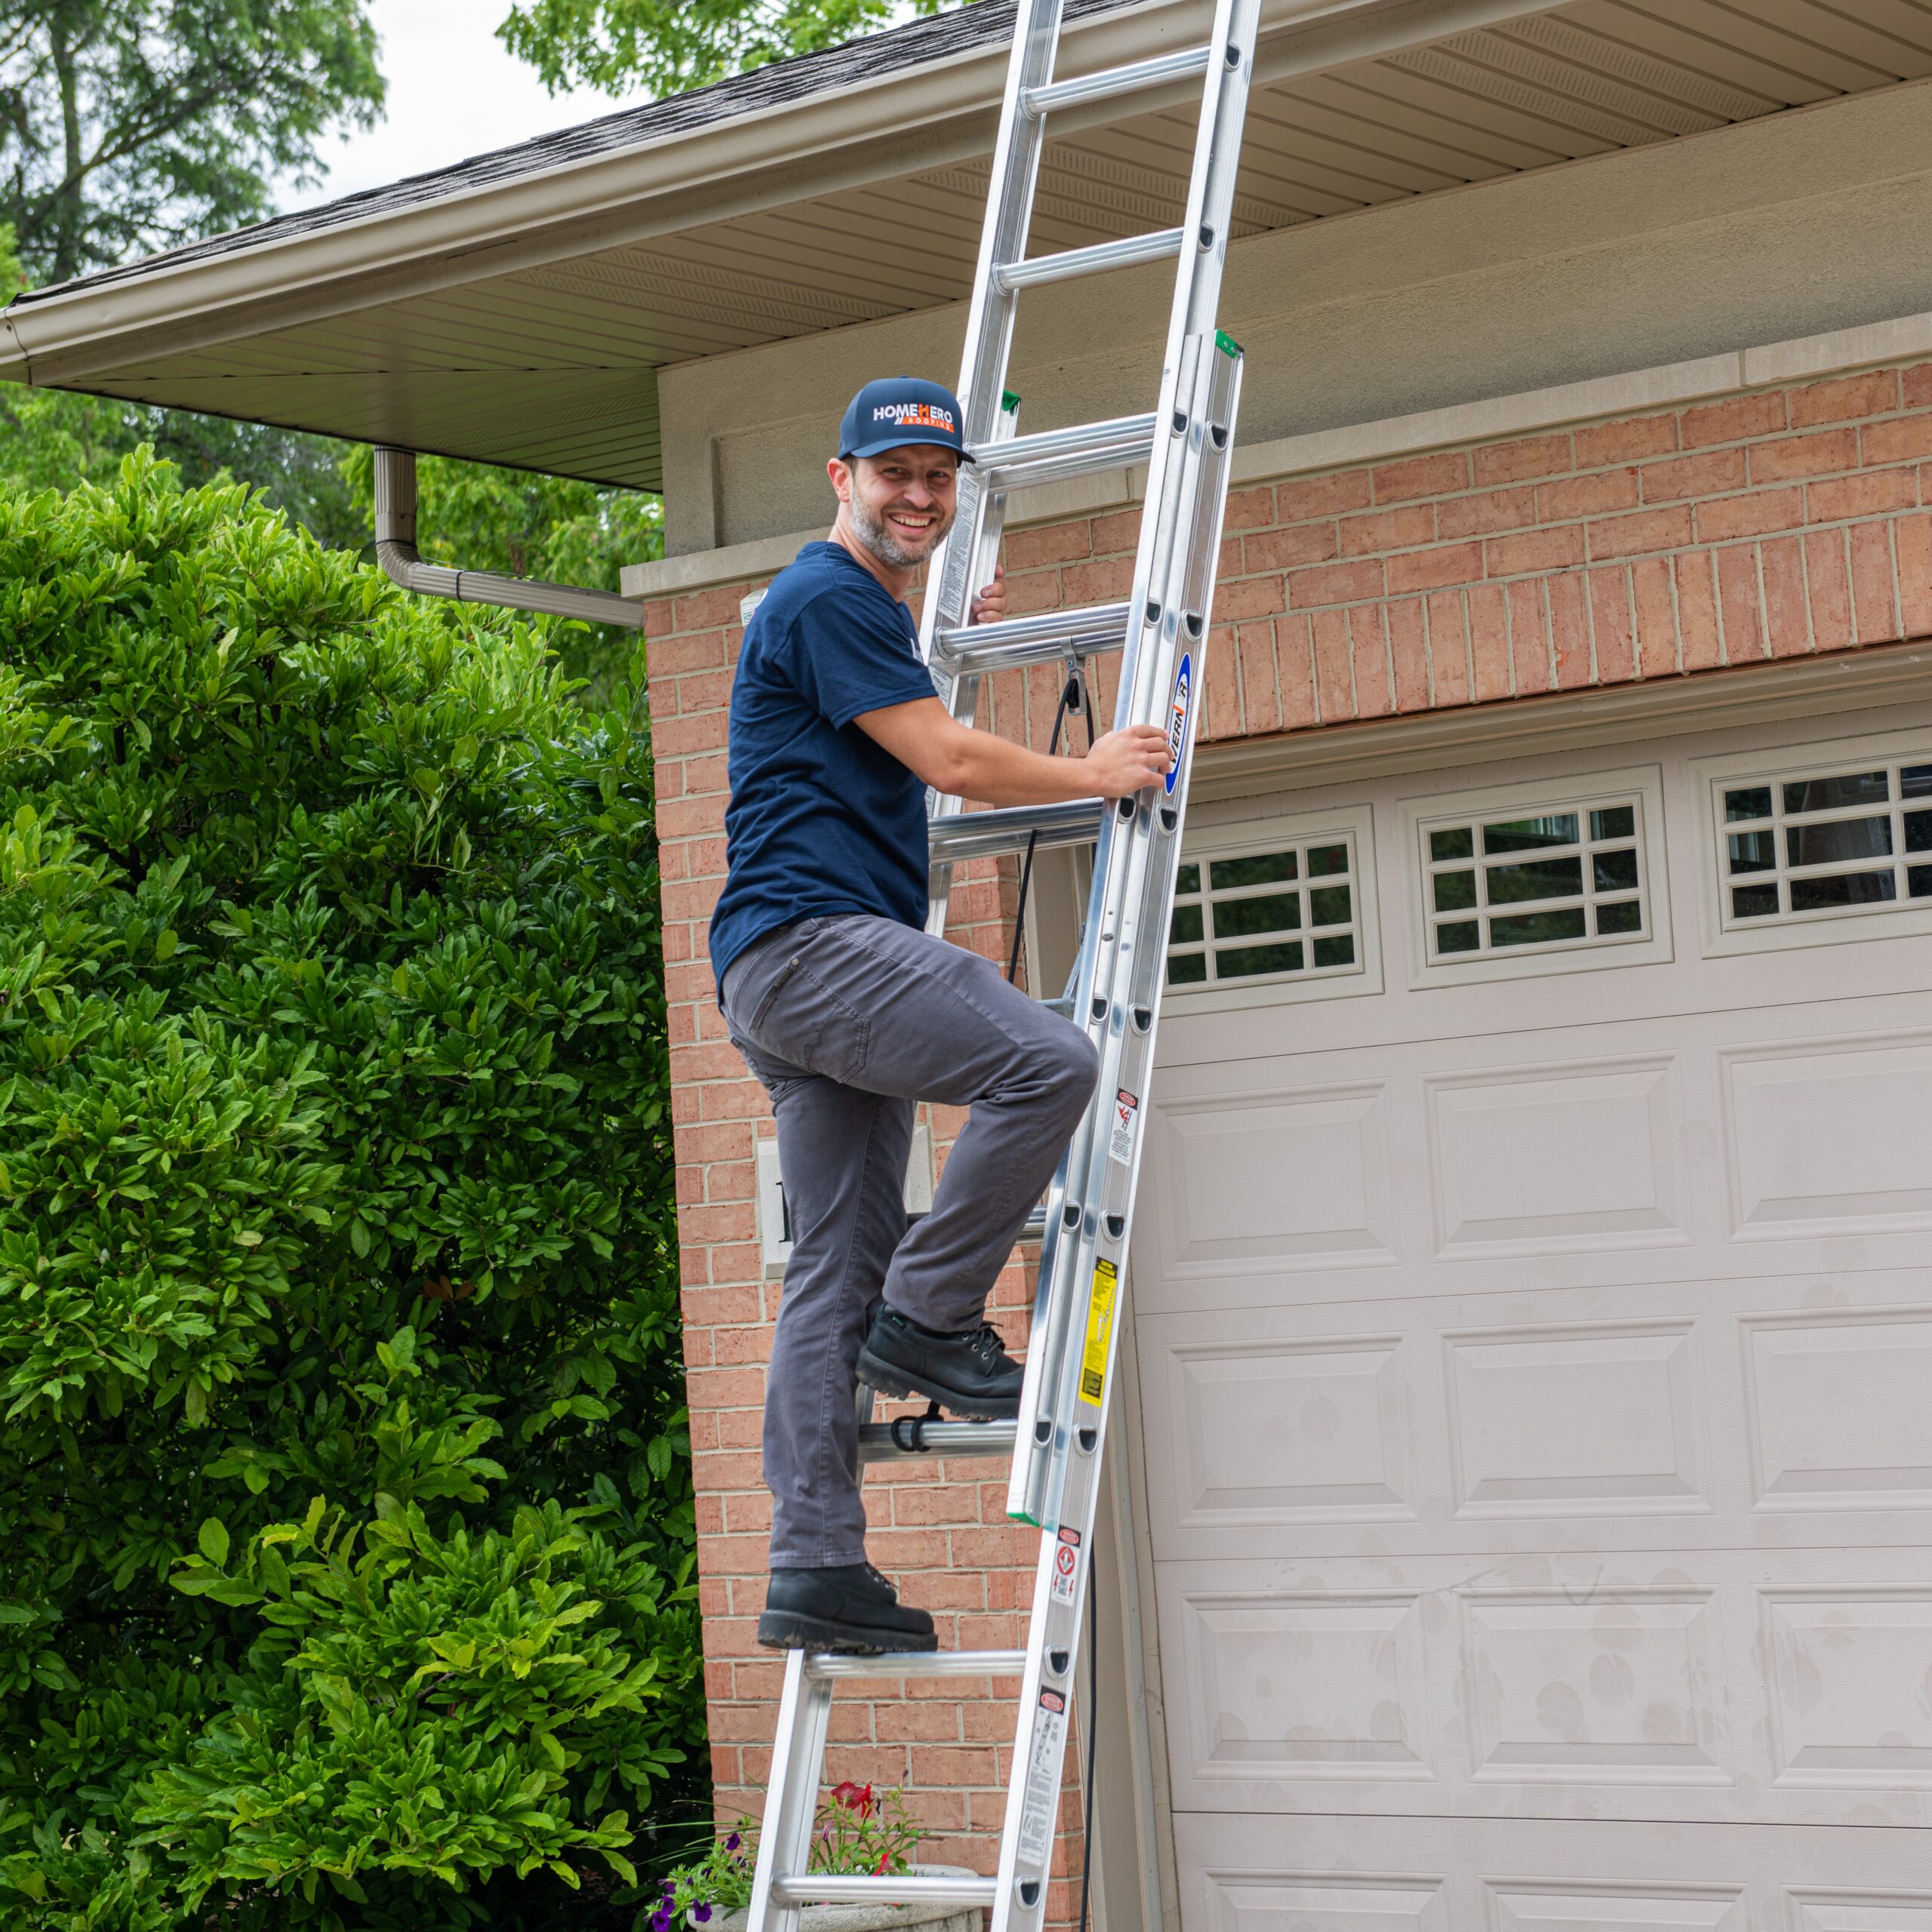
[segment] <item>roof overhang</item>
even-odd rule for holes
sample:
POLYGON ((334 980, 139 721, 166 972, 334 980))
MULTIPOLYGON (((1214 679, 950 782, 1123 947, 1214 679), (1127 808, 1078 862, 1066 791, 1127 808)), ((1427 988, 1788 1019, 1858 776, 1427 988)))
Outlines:
MULTIPOLYGON (((959 300, 970 285, 982 179, 1006 75, 1004 0, 875 38, 840 70, 785 63, 759 88, 734 82, 429 177, 19 300, 0 317, 0 376, 645 488, 659 487, 655 370, 669 363, 959 300), (715 96, 721 112, 706 119, 684 105, 715 96)), ((1913 45, 1820 0, 1786 0, 1774 26, 1702 0, 1264 0, 1240 229, 1244 234, 1700 129, 1932 72, 1932 22, 1913 45)), ((1103 129, 1108 108, 1057 121, 1043 177, 1035 249, 1162 224, 1146 214, 1185 176, 1185 143, 1169 137, 1189 100, 1180 87, 1103 129)), ((1073 0, 1063 35, 1062 72, 1086 72, 1189 44, 1208 31, 1208 0, 1073 0)))

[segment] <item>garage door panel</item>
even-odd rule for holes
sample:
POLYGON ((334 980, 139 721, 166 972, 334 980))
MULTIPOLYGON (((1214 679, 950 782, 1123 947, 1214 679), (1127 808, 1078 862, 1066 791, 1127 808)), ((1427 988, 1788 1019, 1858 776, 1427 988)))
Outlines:
POLYGON ((1303 1554, 1507 1553, 1526 1549, 1739 1549, 1922 1543, 1932 1540, 1932 1286, 1923 1268, 1411 1299, 1404 1301, 1140 1315, 1137 1324, 1150 1447, 1146 1485, 1155 1552, 1160 1559, 1245 1558, 1261 1538, 1303 1554))
POLYGON ((1737 1238, 1757 1240, 1929 1230, 1932 1220, 1932 1032, 1911 1031, 1847 1038, 1808 1038, 1718 1051, 1732 1232, 1737 1238))
POLYGON ((1387 1143, 1386 1088, 1378 1084, 1334 1086, 1299 1084, 1191 1100, 1180 1093, 1164 1098, 1159 1112, 1161 1244, 1166 1275, 1177 1280, 1205 1278, 1226 1271, 1357 1266, 1393 1262, 1392 1186, 1387 1143))
POLYGON ((1488 1558, 1278 1559, 1164 1564, 1158 1572, 1172 1779, 1177 1807, 1257 1812, 1644 1819, 1925 1826, 1932 1815, 1932 1585, 1915 1551, 1663 1552, 1531 1552, 1488 1558))
POLYGON ((1177 1850, 1192 1878, 1183 1904, 1187 1924, 1217 1932, 1932 1932, 1932 1887, 1921 1844, 1910 1836, 1855 1829, 1639 1822, 1335 1818, 1304 1814, 1285 1827, 1278 1816, 1184 1814, 1176 1817, 1177 1850))
POLYGON ((1252 1054, 1238 1063, 1164 1068, 1152 1102, 1134 1257, 1140 1306, 1151 1311, 1401 1297, 1426 1283, 1449 1294, 1922 1264, 1932 1224, 1932 1139, 1924 1095, 1932 1091, 1932 1039, 1924 995, 1701 1015, 1694 1030, 1683 1017, 1392 1046, 1374 1056, 1371 1080, 1360 1052, 1252 1054))
POLYGON ((1682 1165, 1675 1055, 1591 1060, 1454 1075, 1423 1076, 1423 1119, 1429 1149, 1435 1252, 1444 1258, 1487 1258, 1687 1243, 1687 1201, 1679 1181, 1682 1165))

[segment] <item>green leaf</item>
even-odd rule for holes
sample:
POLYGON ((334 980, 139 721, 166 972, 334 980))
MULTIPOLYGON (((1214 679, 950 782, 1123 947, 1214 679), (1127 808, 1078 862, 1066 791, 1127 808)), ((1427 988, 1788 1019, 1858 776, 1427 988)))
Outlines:
POLYGON ((230 1547, 229 1534, 225 1524, 218 1518, 209 1518, 203 1521, 198 1533, 197 1543, 202 1554, 216 1568, 224 1568, 227 1564, 230 1547))

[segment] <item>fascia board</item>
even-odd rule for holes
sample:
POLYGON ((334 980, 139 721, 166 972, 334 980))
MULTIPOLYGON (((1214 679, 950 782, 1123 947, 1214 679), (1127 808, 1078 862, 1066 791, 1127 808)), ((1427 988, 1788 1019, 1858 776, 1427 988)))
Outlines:
MULTIPOLYGON (((0 316, 0 375, 52 386, 87 387, 90 378, 129 377, 167 357, 577 256, 983 152, 1004 88, 1008 50, 998 45, 657 140, 334 226, 11 308, 0 316)), ((1549 9, 1549 0, 1264 0, 1257 78, 1276 81, 1549 9)), ((1063 69, 1075 74, 1149 57, 1204 30, 1205 0, 1152 0, 1068 26, 1063 69)))

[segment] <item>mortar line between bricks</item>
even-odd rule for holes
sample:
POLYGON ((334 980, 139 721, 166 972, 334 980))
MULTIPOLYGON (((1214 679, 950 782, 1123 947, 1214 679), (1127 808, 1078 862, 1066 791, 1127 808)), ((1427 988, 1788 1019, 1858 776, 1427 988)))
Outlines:
POLYGON ((1601 683, 1594 595, 1592 592, 1592 574, 1586 569, 1582 574, 1582 587, 1589 657, 1589 685, 1593 688, 1601 683))
POLYGON ((1900 518, 1894 516, 1884 519, 1889 566, 1889 589, 1893 606, 1893 630, 1897 637, 1903 639, 1907 630, 1903 598, 1903 567, 1898 552, 1897 539, 1900 518))
POLYGON ((1470 605, 1471 589, 1465 586, 1458 593, 1457 601, 1461 626, 1466 703, 1478 703, 1473 654, 1473 620, 1470 605))
POLYGON ((1764 578, 1764 540, 1761 538, 1754 545, 1754 559, 1761 630, 1761 657, 1767 661, 1777 654, 1770 622, 1768 600, 1764 578))
POLYGON ((1718 648, 1720 666, 1728 667, 1730 663, 1725 623, 1721 581, 1716 549, 1712 549, 1702 552, 1708 571, 1713 608, 1713 619, 1718 648))
POLYGON ((1679 675, 1684 672, 1684 629, 1677 570, 1674 562, 1667 561, 1665 568, 1672 611, 1672 626, 1673 672, 1679 675))
POLYGON ((1427 689, 1430 709, 1438 709, 1433 617, 1431 598, 1425 593, 1418 598, 1424 637, 1424 649, 1427 689))

